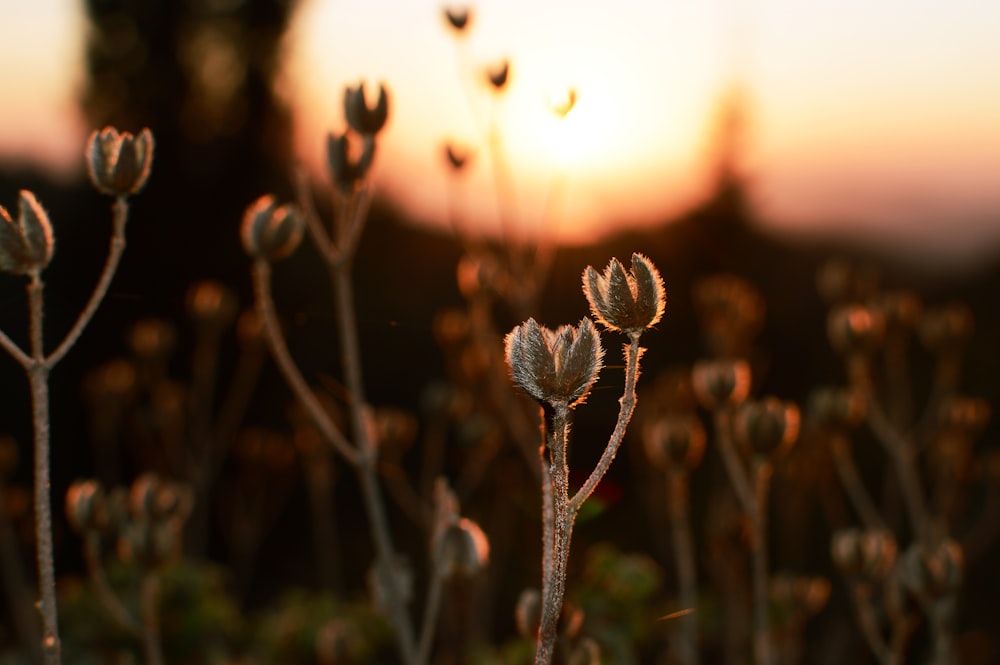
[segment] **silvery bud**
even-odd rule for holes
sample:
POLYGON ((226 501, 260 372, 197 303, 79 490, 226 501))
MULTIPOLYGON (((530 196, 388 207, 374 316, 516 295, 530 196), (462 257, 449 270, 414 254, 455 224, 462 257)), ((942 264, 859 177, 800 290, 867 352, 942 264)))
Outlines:
POLYGON ((136 193, 145 185, 150 173, 154 149, 154 140, 151 132, 147 127, 136 136, 107 126, 99 132, 95 130, 90 136, 86 152, 88 171, 91 180, 95 187, 103 193, 115 196, 125 196, 136 193))
POLYGON ((304 231, 304 221, 295 207, 289 204, 278 206, 273 196, 266 195, 259 198, 246 209, 241 228, 241 235, 245 251, 253 258, 269 261, 275 261, 291 255, 297 248, 301 241, 304 231))
POLYGON ((583 318, 577 327, 563 326, 554 331, 540 325, 532 318, 512 330, 505 338, 505 356, 512 378, 517 385, 535 399, 552 405, 563 404, 572 407, 584 401, 596 379, 601 368, 604 354, 598 331, 589 318, 583 318))
POLYGON ((51 260, 54 250, 54 239, 51 225, 47 214, 30 191, 21 190, 19 195, 17 220, 13 220, 6 209, 0 205, 0 270, 16 274, 25 275, 44 269, 51 260))
POLYGON ((489 540, 478 524, 466 518, 461 518, 454 523, 443 528, 437 536, 435 546, 436 561, 439 574, 446 578, 468 578, 474 576, 485 568, 489 559, 489 540))
POLYGON ((692 386, 699 402, 707 409, 713 409, 724 404, 737 405, 746 400, 750 390, 752 377, 749 363, 741 360, 713 360, 696 362, 692 370, 692 386))
POLYGON ((348 194, 354 191, 356 185, 366 177, 373 161, 375 150, 375 141, 372 135, 364 135, 362 139, 362 150, 357 159, 352 159, 350 155, 348 134, 338 136, 332 133, 328 136, 327 149, 328 166, 332 180, 341 191, 348 194))
POLYGON ((746 402, 737 411, 734 423, 734 433, 737 441, 749 447, 757 456, 773 456, 785 451, 793 445, 798 437, 800 421, 799 407, 790 402, 783 402, 775 397, 767 397, 763 399, 746 402))
POLYGON ((658 271, 648 258, 635 252, 632 256, 632 268, 627 273, 619 260, 612 258, 603 273, 598 273, 591 265, 583 272, 583 290, 595 318, 610 330, 617 330, 628 333, 638 333, 656 324, 664 313, 666 297, 662 279, 658 271))
POLYGON ((346 118, 351 128, 362 135, 373 135, 379 132, 385 125, 388 114, 388 102, 385 87, 380 84, 378 98, 374 107, 368 107, 363 84, 359 84, 355 87, 348 87, 345 91, 344 101, 346 118))

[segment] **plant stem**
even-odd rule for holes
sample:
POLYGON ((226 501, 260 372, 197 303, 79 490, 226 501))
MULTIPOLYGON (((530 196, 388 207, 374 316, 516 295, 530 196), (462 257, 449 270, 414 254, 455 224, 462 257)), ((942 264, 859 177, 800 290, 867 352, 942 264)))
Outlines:
POLYGON ((163 665, 164 661, 161 644, 158 612, 159 592, 159 578, 155 572, 145 571, 141 582, 140 597, 143 619, 143 639, 147 665, 163 665))
POLYGON ((694 546, 689 517, 689 472, 685 469, 672 468, 668 472, 669 493, 671 500, 669 511, 675 562, 678 581, 678 597, 680 610, 686 613, 677 617, 676 641, 674 651, 680 665, 695 665, 699 662, 697 646, 697 617, 692 611, 696 609, 697 601, 697 578, 694 546))
POLYGON ((98 598, 110 615, 119 626, 137 637, 143 634, 143 627, 130 613, 115 594, 107 578, 101 561, 100 546, 101 535, 97 531, 89 530, 84 534, 84 555, 90 579, 98 598))
POLYGON ((757 665, 773 665, 775 661, 771 642, 769 608, 769 593, 767 511, 770 486, 773 468, 771 462, 761 459, 756 459, 752 462, 755 485, 755 509, 751 519, 753 531, 752 540, 752 568, 754 595, 754 652, 757 665))
POLYGON ((559 619, 563 602, 571 536, 575 511, 571 510, 569 499, 569 473, 566 456, 569 421, 567 404, 553 404, 553 411, 549 415, 551 422, 550 430, 546 432, 549 461, 550 494, 553 512, 551 531, 542 541, 551 545, 551 549, 542 553, 549 560, 546 578, 543 587, 541 614, 535 661, 536 665, 549 665, 553 659, 559 619))

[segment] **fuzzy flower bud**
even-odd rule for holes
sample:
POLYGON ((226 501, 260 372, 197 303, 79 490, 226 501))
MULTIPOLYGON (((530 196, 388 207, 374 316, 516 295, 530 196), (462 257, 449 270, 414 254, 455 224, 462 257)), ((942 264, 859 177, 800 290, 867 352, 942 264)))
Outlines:
POLYGON ((0 270, 11 273, 25 275, 44 269, 51 260, 54 250, 54 240, 51 226, 47 214, 30 191, 22 190, 19 195, 19 208, 17 220, 13 220, 7 210, 0 205, 0 270))
POLYGON ((304 221, 295 207, 290 205, 277 206, 273 196, 267 195, 258 199, 247 208, 244 214, 241 230, 242 239, 245 250, 252 258, 273 261, 287 257, 297 249, 304 232, 304 221))
POLYGON ((701 361, 695 364, 692 371, 692 386, 699 402, 707 409, 713 409, 723 404, 737 405, 743 403, 749 394, 752 376, 749 364, 741 360, 714 360, 712 361, 701 361))
POLYGON ((348 87, 345 91, 344 101, 346 118, 350 127, 360 134, 365 135, 373 135, 379 132, 385 125, 388 115, 388 102, 385 87, 380 84, 378 98, 374 107, 369 107, 366 100, 363 84, 359 84, 355 87, 348 87))
POLYGON ((627 273, 619 260, 612 258, 603 273, 598 273, 591 265, 583 272, 583 289, 593 314, 606 328, 635 335, 656 324, 664 313, 666 297, 662 279, 658 271, 649 259, 635 252, 632 256, 632 268, 627 273))
POLYGON ((939 597, 955 594, 961 585, 964 568, 964 559, 961 546, 954 540, 947 539, 931 549, 918 543, 911 544, 902 557, 900 562, 901 580, 904 587, 917 595, 939 597))
POLYGON ((489 559, 489 542, 486 535, 476 523, 466 518, 460 518, 453 524, 446 526, 438 535, 435 545, 435 553, 439 574, 446 578, 468 578, 474 576, 486 567, 489 559))
POLYGON ((331 133, 328 137, 327 149, 328 167, 332 179, 342 192, 349 195, 354 189, 356 184, 364 180, 374 159, 375 143, 373 136, 365 135, 362 140, 363 144, 362 150, 357 159, 352 159, 350 155, 348 134, 338 136, 331 133))
POLYGON ((737 440, 751 449, 755 455, 772 456, 784 451, 793 445, 798 437, 800 420, 799 408, 791 402, 783 402, 775 397, 768 397, 758 401, 749 401, 742 405, 736 415, 734 426, 734 432, 737 440))
POLYGON ((648 424, 643 433, 643 440, 648 458, 658 467, 663 469, 676 468, 691 470, 699 465, 704 453, 706 438, 705 430, 697 416, 693 413, 667 414, 648 424))
POLYGON ((532 318, 512 330, 505 338, 505 358, 515 383, 536 400, 554 405, 562 403, 571 407, 583 402, 601 370, 604 353, 598 331, 589 318, 583 318, 577 327, 563 326, 554 331, 540 325, 532 318))
POLYGON ((541 594, 537 589, 527 588, 520 593, 515 609, 515 622, 519 635, 526 639, 536 639, 541 619, 541 594))
POLYGON ((136 193, 145 185, 150 173, 154 149, 154 140, 150 129, 144 128, 136 137, 128 132, 121 132, 111 127, 107 127, 99 132, 95 130, 90 136, 86 152, 88 172, 93 185, 103 193, 115 196, 125 196, 136 193))

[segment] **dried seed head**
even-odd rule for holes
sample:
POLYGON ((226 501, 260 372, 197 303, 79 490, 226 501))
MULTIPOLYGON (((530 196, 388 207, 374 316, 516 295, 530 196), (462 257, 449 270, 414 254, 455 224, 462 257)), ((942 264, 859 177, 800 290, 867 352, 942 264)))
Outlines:
POLYGON ((705 430, 699 418, 694 413, 669 413, 647 424, 643 432, 643 439, 647 456, 660 469, 680 468, 691 470, 699 465, 703 456, 706 440, 705 430))
POLYGON ((388 116, 388 100, 384 85, 380 84, 378 97, 374 107, 368 107, 363 83, 359 83, 356 87, 349 87, 345 89, 344 104, 346 118, 350 127, 360 134, 366 136, 373 136, 383 129, 388 116))
POLYGON ((779 454, 790 448, 798 438, 800 419, 799 408, 791 402, 783 402, 775 397, 767 397, 761 400, 750 401, 742 404, 736 414, 734 425, 734 434, 737 441, 749 447, 755 455, 767 457, 779 454))
POLYGON ((854 528, 835 531, 831 539, 831 557, 834 564, 841 573, 850 578, 859 578, 875 581, 884 579, 892 570, 895 565, 897 552, 895 537, 890 531, 873 529, 867 530, 854 528))
POLYGON ((89 531, 100 531, 108 525, 108 508, 105 493, 100 483, 95 480, 81 480, 73 483, 67 491, 65 505, 66 514, 71 527, 79 533, 85 533, 89 531))
POLYGON ((274 196, 264 195, 248 206, 244 214, 241 230, 242 239, 245 250, 251 258, 269 261, 275 261, 291 255, 300 244, 304 231, 304 221, 294 206, 288 205, 277 206, 274 196))
POLYGON ((54 252, 54 237, 48 216, 31 191, 21 190, 19 194, 18 215, 16 223, 11 217, 7 210, 0 205, 0 270, 16 274, 25 275, 44 269, 50 261, 54 252))
POLYGON ((961 546, 955 540, 945 539, 933 548, 928 548, 918 543, 912 543, 900 559, 900 578, 904 587, 916 595, 934 598, 954 594, 961 586, 964 568, 964 559, 961 546))
POLYGON ((844 305, 832 309, 828 315, 827 324, 828 337, 834 349, 844 355, 868 354, 879 348, 883 342, 885 330, 885 320, 880 310, 860 305, 844 305))
POLYGON ((532 640, 536 638, 541 622, 541 594, 537 589, 529 588, 524 590, 520 593, 515 609, 515 621, 518 633, 521 637, 532 640))
POLYGON ((810 416, 823 426, 833 428, 852 429, 860 425, 866 417, 867 407, 864 396, 858 391, 839 387, 816 388, 810 395, 808 408, 810 416))
POLYGON ((332 180, 343 193, 350 194, 366 177, 373 161, 376 145, 373 135, 364 135, 362 139, 362 149, 356 160, 352 159, 350 153, 350 142, 347 133, 339 136, 332 133, 328 136, 327 149, 328 166, 332 180))
POLYGON ((589 318, 583 318, 577 327, 563 326, 554 331, 539 325, 533 318, 515 328, 505 337, 505 356, 512 378, 517 385, 535 399, 553 405, 561 404, 572 407, 583 402, 595 381, 601 368, 604 354, 598 331, 589 318))
POLYGON ((925 310, 919 324, 918 332, 923 345, 930 351, 934 353, 944 353, 953 352, 960 349, 971 339, 975 327, 974 318, 971 310, 964 303, 953 303, 946 306, 925 310))
POLYGON ((447 22, 456 33, 461 34, 468 27, 471 17, 471 10, 467 7, 461 6, 459 7, 447 7, 444 11, 444 15, 447 22))
POLYGON ((510 70, 510 62, 505 59, 492 66, 487 68, 486 73, 487 80, 495 91, 499 92, 504 89, 508 82, 510 70))
POLYGON ((750 391, 752 377, 749 364, 742 360, 712 360, 696 362, 692 371, 692 384, 696 397, 704 408, 713 409, 725 404, 738 405, 745 401, 750 391))
POLYGON ((583 290, 595 318, 610 330, 618 330, 629 334, 638 333, 656 324, 664 313, 666 298, 662 279, 658 271, 648 258, 635 252, 632 256, 632 268, 627 273, 619 261, 613 258, 603 272, 599 274, 591 265, 583 272, 583 290))
POLYGON ((238 311, 237 297, 233 291, 220 282, 206 280, 194 284, 188 291, 186 299, 187 311, 197 325, 220 332, 232 323, 238 311))
POLYGON ((485 568, 489 559, 489 541, 482 529, 474 522, 466 518, 460 518, 453 524, 449 525, 440 531, 436 540, 435 552, 438 571, 444 578, 468 578, 474 576, 485 568))
POLYGON ((88 172, 93 185, 103 193, 115 196, 127 196, 138 192, 146 183, 150 173, 154 149, 154 139, 150 130, 146 127, 136 136, 107 126, 99 132, 95 130, 90 136, 86 152, 88 172))

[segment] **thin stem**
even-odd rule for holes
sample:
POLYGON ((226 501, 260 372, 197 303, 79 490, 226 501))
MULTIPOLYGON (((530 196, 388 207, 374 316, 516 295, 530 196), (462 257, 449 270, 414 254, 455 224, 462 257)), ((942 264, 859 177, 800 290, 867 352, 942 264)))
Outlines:
POLYGON ((2 331, 0 331, 0 348, 2 348, 10 354, 25 370, 29 369, 32 363, 32 359, 14 342, 2 331))
POLYGON ((854 462, 846 436, 840 432, 836 432, 830 435, 829 443, 837 474, 850 501, 866 528, 883 530, 887 527, 872 498, 862 482, 857 468, 854 462))
MULTIPOLYGON (((33 594, 28 582, 30 577, 25 570, 19 551, 18 540, 8 515, 5 510, 0 510, 0 579, 16 631, 15 634, 23 645, 29 662, 33 665, 41 662, 40 639, 37 617, 32 612, 34 601, 33 594)), ((0 476, 0 498, 3 498, 6 488, 0 476)))
POLYGON ((751 517, 752 529, 752 568, 754 595, 754 651, 756 665, 773 665, 775 661, 771 642, 769 608, 769 589, 767 523, 767 508, 773 467, 769 461, 756 458, 753 462, 753 472, 755 483, 755 510, 751 517))
POLYGON ((699 662, 697 646, 697 619, 694 613, 697 603, 697 578, 694 546, 689 517, 689 474, 687 470, 674 468, 668 471, 669 494, 671 499, 669 514, 675 563, 678 581, 678 597, 680 610, 686 613, 677 617, 677 629, 674 650, 680 665, 695 665, 699 662))
POLYGON ((441 573, 435 560, 434 565, 434 571, 426 600, 424 613, 419 643, 417 649, 417 663, 427 663, 429 660, 440 608, 445 578, 441 573))
POLYGON ((551 538, 552 548, 542 554, 550 559, 543 595, 535 661, 536 665, 549 665, 553 658, 559 618, 562 609, 572 528, 575 512, 571 507, 569 499, 569 471, 566 458, 569 426, 568 408, 567 404, 556 404, 551 415, 551 429, 547 434, 547 444, 550 462, 549 469, 551 484, 550 494, 553 506, 553 516, 551 538))
POLYGON ((874 397, 869 397, 867 422, 893 461, 894 467, 913 530, 921 542, 927 544, 931 536, 931 527, 921 487, 921 483, 915 461, 915 452, 912 443, 895 429, 874 397))
POLYGON ((252 267, 252 273, 256 304, 272 354, 282 374, 294 393, 326 440, 347 460, 355 466, 358 462, 358 453, 347 440, 319 402, 303 377, 291 356, 276 316, 270 285, 270 264, 264 260, 256 260, 252 267))
POLYGON ((870 584, 863 582, 853 582, 852 587, 852 595, 861 630, 870 648, 881 665, 896 665, 896 660, 893 651, 882 635, 879 627, 879 623, 872 605, 872 592, 870 584))
POLYGON ((640 333, 629 333, 630 341, 625 347, 626 373, 624 391, 619 401, 620 409, 615 427, 602 455, 591 474, 570 501, 570 510, 576 513, 589 496, 594 492, 598 484, 610 467, 623 439, 637 402, 636 387, 639 375, 640 360, 644 350, 639 345, 640 333))
POLYGON ((326 259, 332 255, 333 250, 329 235, 324 228, 310 192, 308 177, 306 169, 299 169, 296 181, 298 193, 297 197, 305 218, 308 230, 321 255, 326 259))
POLYGON ((715 437, 730 482, 744 511, 752 520, 755 516, 756 508, 755 495, 742 460, 732 441, 731 414, 729 407, 720 407, 714 411, 715 431, 715 437))
POLYGON ((164 660, 161 643, 158 611, 159 595, 159 578, 155 572, 144 572, 141 583, 140 594, 140 600, 142 608, 143 622, 143 639, 147 665, 164 665, 164 660))
POLYGON ((115 274, 125 247, 125 229, 129 209, 127 199, 123 197, 118 197, 112 207, 113 217, 112 221, 113 227, 109 252, 101 275, 89 300, 75 323, 62 342, 44 361, 48 369, 52 369, 68 352, 76 342, 94 315, 98 307, 104 298, 115 274))
POLYGON ((100 550, 100 533, 90 530, 84 535, 84 555, 90 579, 99 600, 116 623, 122 628, 135 636, 143 635, 143 626, 129 612, 114 592, 107 578, 101 561, 100 550))
POLYGON ((31 363, 27 370, 31 393, 34 436, 34 500, 36 531, 38 579, 40 598, 38 607, 42 618, 42 651, 45 665, 58 665, 61 661, 61 644, 58 628, 52 531, 50 472, 50 425, 48 380, 49 368, 44 359, 43 338, 43 285, 39 271, 35 270, 30 275, 28 290, 31 363))

